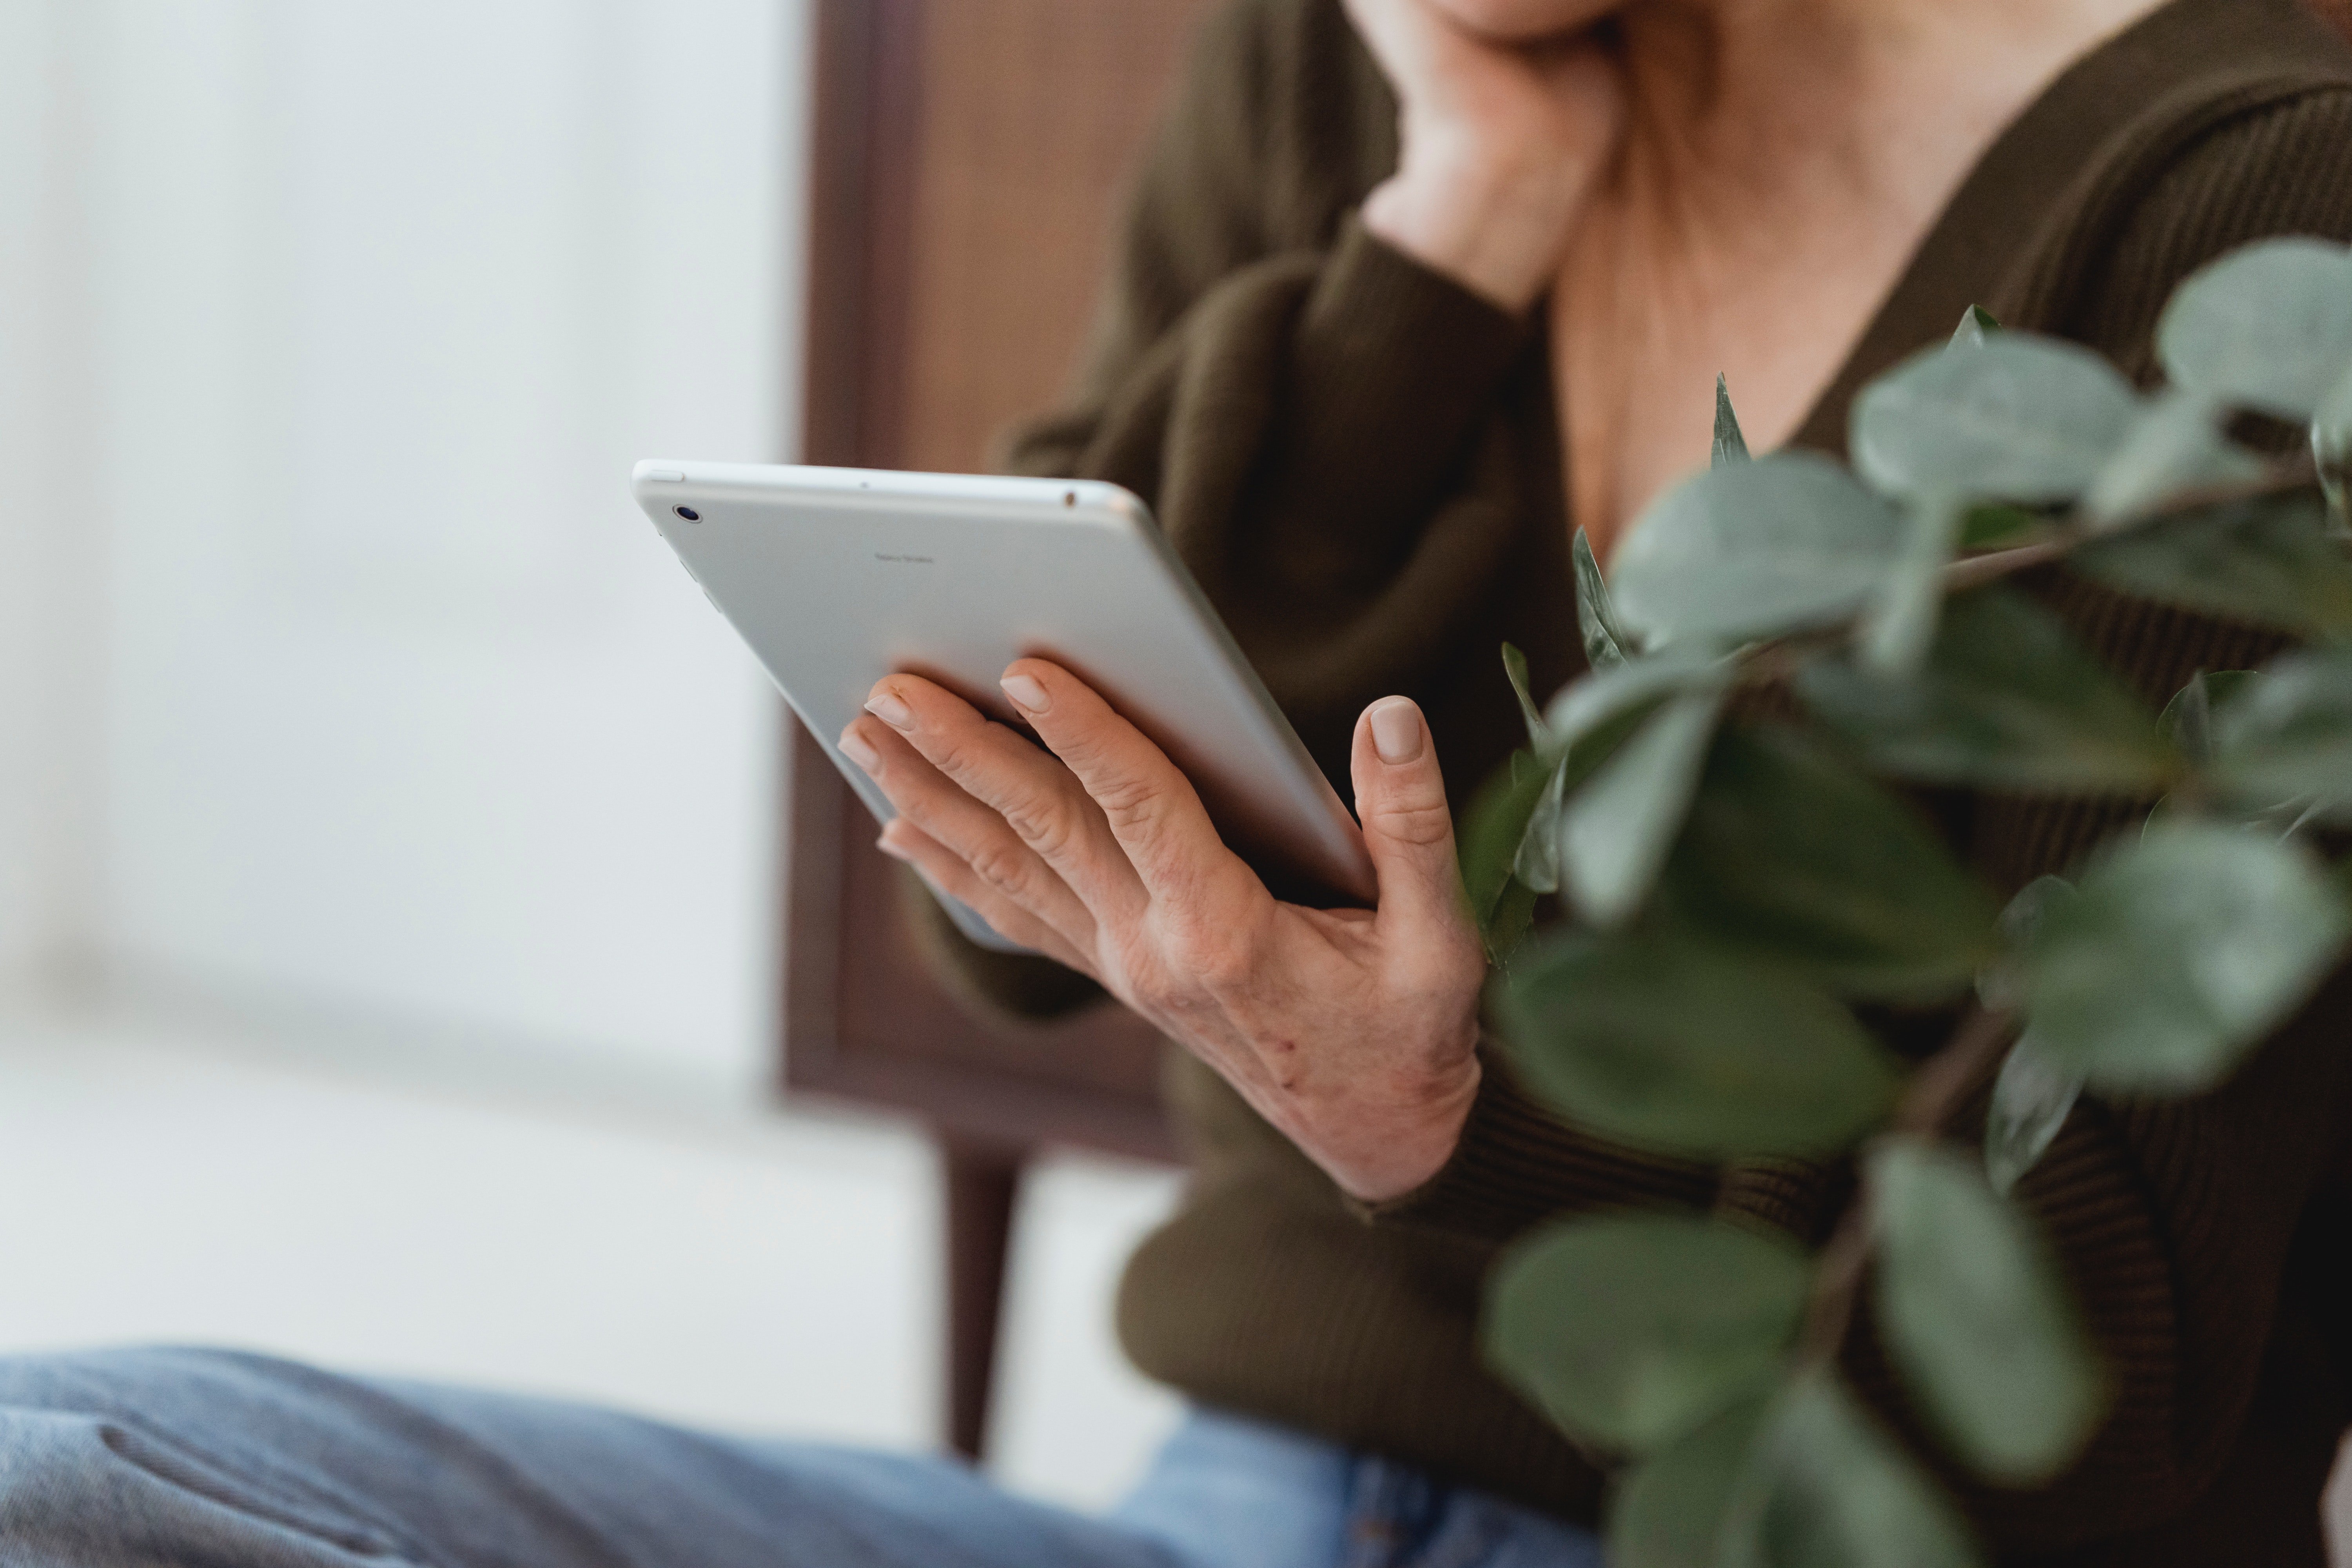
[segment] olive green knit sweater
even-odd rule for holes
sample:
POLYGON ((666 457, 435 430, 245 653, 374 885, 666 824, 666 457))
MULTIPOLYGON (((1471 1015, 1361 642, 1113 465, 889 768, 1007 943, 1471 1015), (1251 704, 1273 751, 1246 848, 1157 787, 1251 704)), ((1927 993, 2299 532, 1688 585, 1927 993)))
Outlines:
MULTIPOLYGON (((1086 368, 1067 410, 1016 437, 1012 467, 1115 479, 1143 495, 1318 758, 1345 790, 1349 729, 1369 700, 1402 690, 1426 707, 1458 805, 1515 743, 1519 722, 1496 655, 1506 637, 1525 648, 1542 690, 1580 673, 1547 336, 1381 244, 1350 214, 1395 163, 1394 101, 1333 0, 1244 0, 1212 22, 1140 179, 1086 368)), ((2081 1464, 2042 1491, 1965 1494, 2004 1562, 2320 1564, 2316 1498, 2352 1398, 2352 975, 2347 970, 2225 1089, 2188 1103, 2084 1102, 2022 1190, 2060 1249, 2112 1371, 2114 1414, 2081 1464)), ((1134 1258, 1119 1299, 1123 1339, 1143 1369, 1202 1400, 1284 1422, 1585 1520, 1597 1512, 1604 1475, 1481 1367, 1474 1342, 1480 1280, 1499 1243, 1548 1215, 1612 1204, 1687 1204, 1819 1239, 1846 1196, 1837 1172, 1762 1163, 1714 1170, 1646 1158, 1581 1135, 1520 1095, 1496 1062, 1453 1163, 1424 1190, 1367 1217, 1206 1071, 1178 1057, 1168 1082, 1198 1164, 1186 1205, 1134 1258)), ((2294 231, 2352 238, 2352 58, 2292 0, 2179 0, 2076 64, 2002 134, 1958 192, 1797 440, 1838 452, 1853 390, 1981 302, 2006 322, 2083 340, 2145 376, 2154 314, 2187 271, 2250 238, 2294 231)), ((2055 574, 2037 588, 2151 702, 2203 668, 2242 668, 2273 649, 2261 634, 2139 605, 2055 574)), ((2137 807, 1985 796, 1957 802, 1950 830, 1977 868, 2004 890, 2068 864, 2137 807)), ((1864 1338, 1849 1362, 1899 1424, 1902 1406, 1864 1338)))

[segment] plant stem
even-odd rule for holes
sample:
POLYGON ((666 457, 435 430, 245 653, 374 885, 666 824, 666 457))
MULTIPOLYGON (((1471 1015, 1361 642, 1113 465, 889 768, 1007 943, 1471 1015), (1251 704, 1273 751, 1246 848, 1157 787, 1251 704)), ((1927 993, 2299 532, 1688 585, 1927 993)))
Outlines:
POLYGON ((2320 476, 2313 457, 2306 453, 2273 464, 2249 479, 2185 489, 2171 495, 2147 516, 2095 524, 2077 513, 2058 523, 2050 536, 2028 544, 1952 561, 1942 571, 1942 581, 1946 593, 1966 590, 2062 557, 2085 543, 2169 517, 2231 502, 2262 500, 2306 489, 2318 482, 2320 476))
MULTIPOLYGON (((2317 482, 2317 470, 2308 456, 2274 464, 2252 479, 2180 491, 2150 514, 2121 523, 2095 526, 2077 514, 2056 522, 2047 535, 2030 543, 1954 560, 1941 569, 1939 584, 1947 595, 1979 587, 2065 557, 2082 546, 2181 512, 2237 501, 2259 500, 2308 489, 2317 482)), ((1855 620, 1852 619, 1756 643, 1736 651, 1738 686, 1748 688, 1785 684, 1811 657, 1846 644, 1854 635, 1855 620)))
MULTIPOLYGON (((2009 1009, 1971 1010, 1947 1044, 1915 1072, 1890 1123, 1892 1132, 1916 1136, 1933 1136, 1972 1095, 1993 1080, 2013 1036, 2017 1020, 2009 1009)), ((1865 1180, 1821 1254, 1814 1272, 1799 1352, 1800 1363, 1810 1368, 1832 1366, 1847 1337, 1868 1269, 1874 1231, 1870 1189, 1865 1180)))
POLYGON ((1960 592, 2000 580, 2033 566, 2063 557, 2078 540, 2055 538, 2029 544, 1958 559, 1948 563, 1941 571, 1941 584, 1946 593, 1960 592))
POLYGON ((1972 1094, 1990 1084, 1999 1068, 2016 1029, 2016 1016, 2008 1008, 1975 1008, 1957 1028, 1951 1040, 1914 1073, 1891 1124, 1895 1132, 1924 1136, 1935 1134, 1972 1094))

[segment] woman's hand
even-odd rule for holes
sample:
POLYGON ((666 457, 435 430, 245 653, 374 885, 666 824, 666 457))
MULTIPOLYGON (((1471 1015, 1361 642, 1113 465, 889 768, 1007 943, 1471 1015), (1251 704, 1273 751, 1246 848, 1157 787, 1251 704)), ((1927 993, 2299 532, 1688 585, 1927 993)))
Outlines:
MULTIPOLYGON (((1436 0, 1345 0, 1353 23, 1400 98, 1402 151, 1399 171, 1367 197, 1361 217, 1373 235, 1515 312, 1527 308, 1553 279, 1576 216, 1615 152, 1624 115, 1619 69, 1589 29, 1517 41, 1476 34, 1436 0)), ((1596 17, 1612 7, 1597 1, 1584 8, 1596 17)))
POLYGON ((898 811, 880 843, 1012 938, 1079 969, 1206 1061, 1351 1194, 1371 1201, 1402 1194, 1433 1176, 1451 1154, 1478 1083, 1476 1003, 1486 966, 1462 894, 1443 781, 1419 709, 1402 697, 1376 702, 1359 721, 1352 752, 1358 810, 1380 891, 1377 910, 1323 911, 1281 903, 1221 841, 1189 782, 1164 754, 1083 682, 1049 661, 1024 658, 1008 668, 1002 686, 1051 754, 930 681, 903 674, 885 679, 840 740, 844 752, 873 776, 898 811))

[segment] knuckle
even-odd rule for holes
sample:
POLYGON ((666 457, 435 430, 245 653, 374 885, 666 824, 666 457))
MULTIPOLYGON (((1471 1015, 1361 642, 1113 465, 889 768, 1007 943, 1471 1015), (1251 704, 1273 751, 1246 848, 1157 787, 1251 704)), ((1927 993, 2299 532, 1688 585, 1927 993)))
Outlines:
POLYGON ((1016 837, 1049 859, 1066 848, 1073 837, 1074 826, 1067 802, 1055 792, 1029 787, 1013 793, 1000 803, 999 811, 1016 837))
POLYGON ((1147 781, 1131 777, 1120 777, 1107 781, 1091 793, 1114 831, 1125 832, 1151 829, 1165 815, 1165 797, 1147 781))
POLYGON ((1444 843, 1453 833, 1453 820, 1445 803, 1441 799, 1435 802, 1400 803, 1381 814, 1379 829, 1391 838, 1421 847, 1430 847, 1444 843))
POLYGON ((1100 763, 1103 759, 1103 751, 1098 735, 1091 727, 1084 724, 1065 722, 1055 727, 1048 743, 1054 753, 1075 766, 1100 763))
POLYGON ((1214 993, 1228 991, 1244 984, 1255 969, 1255 942, 1249 931, 1193 920, 1180 922, 1171 934, 1168 944, 1172 968, 1195 984, 1214 993))
POLYGON ((1101 944, 1108 960, 1140 999, 1156 1004, 1168 1000, 1173 990, 1172 974, 1160 946, 1147 928, 1137 921, 1110 921, 1101 928, 1101 944))
POLYGON ((971 741, 967 738, 950 732, 939 735, 923 750, 926 757, 940 773, 959 781, 970 775, 976 761, 971 741))
POLYGON ((986 887, 1017 901, 1032 882, 1032 860, 1024 847, 997 838, 980 846, 968 860, 973 873, 986 887))

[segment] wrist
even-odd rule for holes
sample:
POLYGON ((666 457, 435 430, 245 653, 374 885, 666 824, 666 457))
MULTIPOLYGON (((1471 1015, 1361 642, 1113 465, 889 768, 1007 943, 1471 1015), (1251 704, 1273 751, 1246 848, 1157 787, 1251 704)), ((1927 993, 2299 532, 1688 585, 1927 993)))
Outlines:
POLYGON ((1397 172, 1367 197, 1360 216, 1368 231, 1412 259, 1451 279, 1515 315, 1527 310, 1551 282, 1591 179, 1571 159, 1496 155, 1474 144, 1414 138, 1408 135, 1406 154, 1397 172))
POLYGON ((1391 1117, 1360 1120, 1351 1161, 1320 1162, 1345 1193, 1360 1203, 1379 1205, 1401 1199, 1426 1185, 1452 1161, 1483 1080, 1483 1068, 1475 1049, 1475 1030, 1471 1047, 1414 1089, 1408 1105, 1391 1117))

